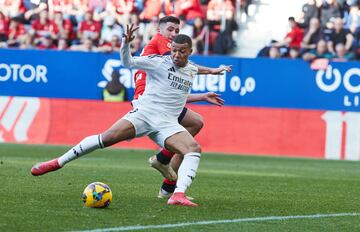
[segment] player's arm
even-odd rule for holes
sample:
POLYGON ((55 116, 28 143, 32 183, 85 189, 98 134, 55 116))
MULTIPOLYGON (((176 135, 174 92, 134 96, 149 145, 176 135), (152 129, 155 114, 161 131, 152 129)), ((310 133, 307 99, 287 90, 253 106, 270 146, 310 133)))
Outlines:
POLYGON ((145 56, 141 57, 132 57, 130 51, 130 42, 134 40, 135 36, 133 33, 140 27, 133 28, 133 23, 131 26, 127 25, 126 33, 123 38, 120 50, 121 61, 123 66, 130 68, 136 68, 141 69, 145 71, 150 71, 155 70, 158 66, 158 60, 153 57, 149 57, 145 56))
POLYGON ((219 94, 212 92, 206 92, 208 93, 194 94, 189 94, 187 99, 187 103, 202 101, 209 102, 207 103, 213 104, 219 106, 220 106, 224 105, 224 101, 220 96, 219 94))
POLYGON ((226 66, 222 66, 217 68, 213 68, 207 67, 196 65, 198 69, 198 74, 220 74, 224 72, 224 71, 229 72, 233 71, 232 70, 232 65, 226 66))

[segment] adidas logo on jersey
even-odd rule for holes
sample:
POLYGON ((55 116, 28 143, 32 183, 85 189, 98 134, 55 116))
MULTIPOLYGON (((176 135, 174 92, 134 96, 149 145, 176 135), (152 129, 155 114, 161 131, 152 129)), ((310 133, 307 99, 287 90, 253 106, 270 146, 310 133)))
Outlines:
POLYGON ((174 67, 173 65, 172 67, 167 70, 171 72, 176 72, 176 71, 174 67))

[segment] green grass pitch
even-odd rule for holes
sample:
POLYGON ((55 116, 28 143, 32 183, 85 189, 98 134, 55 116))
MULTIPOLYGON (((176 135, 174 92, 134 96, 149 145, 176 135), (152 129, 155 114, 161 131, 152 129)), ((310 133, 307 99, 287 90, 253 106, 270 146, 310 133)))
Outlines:
POLYGON ((69 147, 0 144, 0 185, 1 189, 0 202, 0 231, 79 231, 106 228, 130 228, 129 226, 139 226, 174 224, 192 222, 196 224, 183 227, 142 229, 142 231, 296 231, 360 231, 360 216, 352 216, 253 221, 199 225, 195 222, 204 221, 302 215, 349 213, 360 213, 360 163, 356 162, 249 156, 237 156, 214 154, 203 154, 197 177, 188 193, 200 207, 192 208, 166 205, 166 200, 156 198, 162 178, 158 172, 147 166, 147 158, 156 151, 143 151, 112 149, 99 150, 71 163, 59 171, 38 177, 31 176, 30 169, 33 164, 55 157, 65 152, 69 147), (81 194, 86 185, 99 180, 109 185, 113 193, 113 202, 108 209, 95 209, 87 208, 83 205, 81 194))

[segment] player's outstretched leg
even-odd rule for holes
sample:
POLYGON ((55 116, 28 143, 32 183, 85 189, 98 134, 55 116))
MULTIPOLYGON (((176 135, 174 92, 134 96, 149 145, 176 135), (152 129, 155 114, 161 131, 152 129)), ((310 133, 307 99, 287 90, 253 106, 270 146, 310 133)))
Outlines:
POLYGON ((122 141, 134 138, 135 136, 135 128, 131 122, 124 119, 120 119, 107 130, 103 134, 89 136, 84 139, 78 144, 72 148, 63 155, 56 159, 34 165, 31 170, 32 175, 37 176, 45 174, 52 171, 55 171, 61 168, 66 164, 76 159, 97 149, 107 147, 122 141))
POLYGON ((84 138, 79 144, 78 144, 72 148, 67 152, 63 155, 58 158, 48 161, 39 163, 33 166, 31 170, 32 175, 37 176, 45 174, 49 172, 55 171, 61 168, 67 163, 81 156, 91 152, 99 148, 103 148, 104 146, 102 142, 101 135, 95 135, 84 138))
POLYGON ((169 164, 171 159, 171 158, 174 154, 164 149, 163 150, 158 153, 158 154, 151 157, 150 157, 148 161, 150 166, 156 169, 167 179, 171 181, 175 181, 177 180, 177 176, 175 172, 169 164))

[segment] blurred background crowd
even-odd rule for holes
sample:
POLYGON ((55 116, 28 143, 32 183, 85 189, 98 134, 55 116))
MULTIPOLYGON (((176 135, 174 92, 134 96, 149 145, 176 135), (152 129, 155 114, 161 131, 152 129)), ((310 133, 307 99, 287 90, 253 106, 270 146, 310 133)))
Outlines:
POLYGON ((258 56, 263 56, 273 58, 287 57, 288 58, 302 58, 308 61, 318 58, 324 58, 339 61, 360 60, 360 13, 359 9, 360 5, 360 0, 306 0, 303 5, 299 15, 295 15, 288 18, 289 29, 287 33, 282 40, 273 40, 258 53, 258 56))
POLYGON ((181 21, 181 33, 187 34, 194 40, 194 50, 196 54, 207 54, 216 53, 225 54, 235 47, 234 37, 238 28, 238 24, 235 19, 235 15, 240 9, 245 10, 252 0, 127 0, 0 0, 0 47, 5 48, 34 49, 48 49, 105 52, 117 51, 120 47, 121 37, 127 24, 134 24, 140 27, 136 39, 132 44, 132 55, 138 55, 144 46, 156 32, 159 19, 165 15, 174 15, 179 17, 181 21))
POLYGON ((244 57, 301 58, 308 61, 317 58, 326 58, 340 61, 360 59, 360 0, 185 0, 0 0, 0 47, 7 48, 32 49, 48 49, 105 52, 117 51, 120 46, 122 35, 127 24, 134 24, 140 27, 136 39, 131 48, 133 55, 138 55, 143 48, 157 31, 158 19, 165 15, 174 15, 179 17, 181 21, 181 33, 186 34, 193 38, 195 54, 227 54, 244 57), (269 28, 274 29, 286 26, 275 21, 276 17, 288 22, 288 31, 282 35, 282 39, 273 38, 267 42, 266 46, 262 45, 252 48, 269 28), (275 5, 270 14, 264 17, 269 26, 260 25, 258 29, 252 25, 263 13, 257 9, 265 5, 275 5), (296 3, 302 3, 297 8, 297 14, 287 9, 296 3), (255 50, 257 54, 241 53, 242 49, 255 50), (251 38, 250 30, 255 31, 255 38, 251 38))

